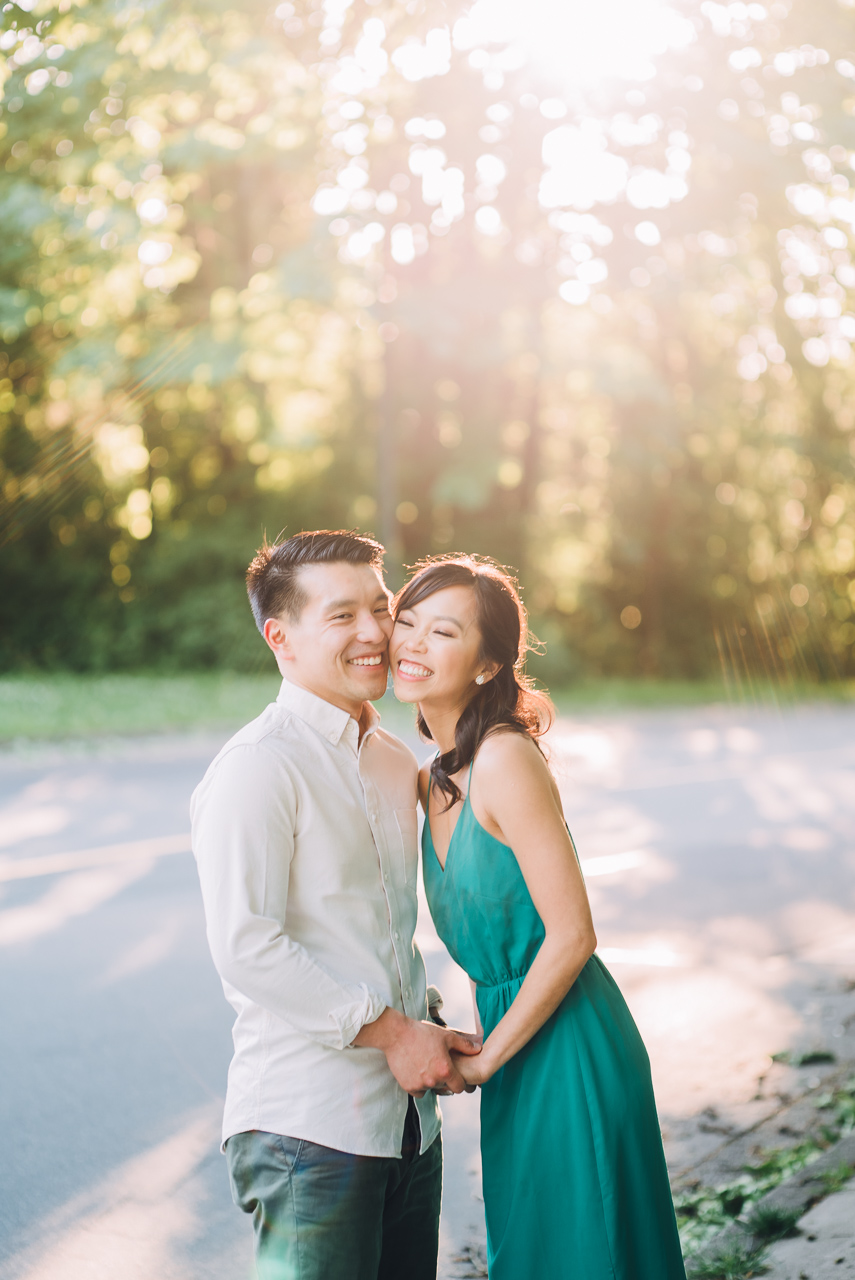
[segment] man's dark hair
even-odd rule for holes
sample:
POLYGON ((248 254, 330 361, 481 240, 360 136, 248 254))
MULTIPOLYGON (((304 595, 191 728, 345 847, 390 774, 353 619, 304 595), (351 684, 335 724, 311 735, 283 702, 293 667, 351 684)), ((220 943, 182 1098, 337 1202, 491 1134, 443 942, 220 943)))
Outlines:
POLYGON ((246 577, 249 600, 257 627, 262 634, 266 620, 287 614, 293 620, 297 619, 308 600, 308 595, 300 584, 300 569, 306 565, 335 563, 366 564, 382 573, 384 547, 374 539, 348 531, 321 531, 297 533, 280 543, 270 544, 265 541, 258 550, 248 568, 246 577))

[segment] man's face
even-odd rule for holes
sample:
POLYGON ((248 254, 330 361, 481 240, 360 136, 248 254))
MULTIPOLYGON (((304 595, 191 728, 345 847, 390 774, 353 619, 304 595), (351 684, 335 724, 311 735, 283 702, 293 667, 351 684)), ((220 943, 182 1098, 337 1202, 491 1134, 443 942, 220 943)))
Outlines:
POLYGON ((386 690, 388 667, 388 644, 393 625, 389 610, 389 595, 378 572, 369 566, 339 563, 308 565, 299 570, 299 586, 308 598, 297 620, 284 615, 278 622, 270 621, 264 635, 277 655, 278 664, 285 678, 359 718, 364 702, 380 699, 386 690), (282 643, 275 643, 279 626, 282 643))

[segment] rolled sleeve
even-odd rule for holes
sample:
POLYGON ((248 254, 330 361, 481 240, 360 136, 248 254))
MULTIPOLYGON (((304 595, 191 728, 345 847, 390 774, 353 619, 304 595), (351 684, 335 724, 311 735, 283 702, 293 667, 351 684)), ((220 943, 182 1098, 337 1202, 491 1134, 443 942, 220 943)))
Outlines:
POLYGON ((344 981, 288 934, 286 925, 290 876, 299 816, 299 794, 295 781, 263 743, 238 745, 224 754, 196 792, 192 809, 192 842, 199 873, 207 923, 207 936, 214 962, 223 982, 319 1044, 340 1050, 349 1046, 363 1025, 377 1019, 387 1005, 381 995, 365 983, 344 981))

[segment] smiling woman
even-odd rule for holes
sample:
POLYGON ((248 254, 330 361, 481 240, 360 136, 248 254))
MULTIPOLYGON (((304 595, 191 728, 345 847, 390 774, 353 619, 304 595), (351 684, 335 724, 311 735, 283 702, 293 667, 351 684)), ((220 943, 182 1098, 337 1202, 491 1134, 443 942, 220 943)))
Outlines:
POLYGON ((464 1080, 482 1087, 481 1140, 489 1274, 493 1280, 514 1280, 521 1275, 654 1276, 659 1280, 685 1280, 645 1047, 622 997, 595 950, 596 939, 580 863, 564 817, 560 795, 537 743, 552 709, 544 697, 526 688, 520 667, 526 648, 526 616, 512 579, 494 563, 464 556, 423 564, 394 602, 396 623, 390 648, 397 697, 419 703, 419 728, 439 746, 439 756, 421 774, 424 886, 437 933, 472 981, 476 1022, 485 1037, 479 1056, 458 1062, 464 1080))
POLYGON ((451 725, 454 747, 436 758, 430 771, 439 789, 454 805, 462 796, 452 776, 469 765, 487 731, 500 727, 538 739, 550 727, 553 712, 548 699, 531 687, 522 669, 530 641, 525 612, 511 576, 490 560, 465 555, 427 559, 393 602, 395 629, 389 652, 398 701, 419 703, 418 728, 424 736, 435 740, 436 725, 451 725), (432 706, 432 730, 425 719, 424 706, 432 706))

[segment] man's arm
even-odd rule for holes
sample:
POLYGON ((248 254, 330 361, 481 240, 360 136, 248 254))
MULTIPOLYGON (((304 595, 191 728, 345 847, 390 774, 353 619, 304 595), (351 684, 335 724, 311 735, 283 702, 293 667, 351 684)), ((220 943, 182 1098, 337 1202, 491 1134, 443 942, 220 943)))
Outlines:
POLYGON ((192 841, 200 875, 211 953, 220 976, 235 989, 312 1039, 340 1050, 351 1044, 363 1025, 380 1018, 386 1002, 365 983, 343 983, 283 931, 294 845, 297 799, 296 788, 281 764, 263 745, 245 744, 231 749, 205 779, 194 797, 192 812, 192 841))

